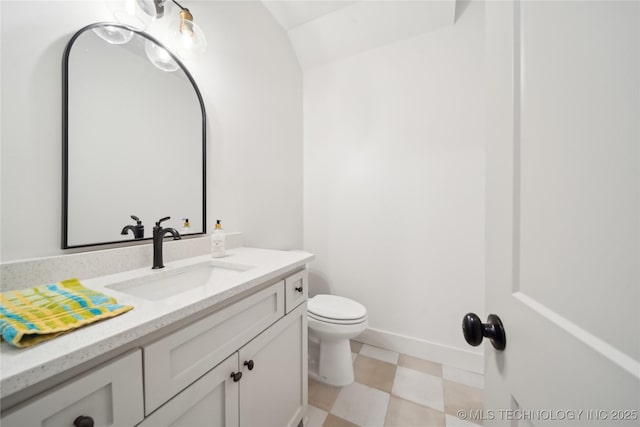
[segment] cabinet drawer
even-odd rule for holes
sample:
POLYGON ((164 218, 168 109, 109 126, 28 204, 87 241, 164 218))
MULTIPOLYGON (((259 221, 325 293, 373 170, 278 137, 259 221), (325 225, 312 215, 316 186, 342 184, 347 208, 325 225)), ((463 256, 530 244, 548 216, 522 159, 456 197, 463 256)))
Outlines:
POLYGON ((301 303, 307 299, 308 291, 308 273, 306 269, 285 278, 286 308, 286 313, 290 312, 294 309, 301 303))
POLYGON ((143 420, 143 400, 141 351, 137 350, 60 386, 38 398, 32 399, 15 411, 2 418, 1 423, 3 427, 21 426, 41 427, 73 426, 74 419, 80 416, 92 417, 96 426, 132 426, 143 420))
POLYGON ((200 320, 156 342, 144 347, 145 409, 147 415, 225 359, 245 343, 275 322, 284 315, 284 287, 281 281, 200 320))

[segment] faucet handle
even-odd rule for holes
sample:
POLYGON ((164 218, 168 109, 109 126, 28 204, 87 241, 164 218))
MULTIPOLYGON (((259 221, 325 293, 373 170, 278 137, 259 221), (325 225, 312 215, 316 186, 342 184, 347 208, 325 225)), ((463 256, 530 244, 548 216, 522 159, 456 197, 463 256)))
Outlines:
POLYGON ((135 215, 131 215, 130 217, 134 220, 136 221, 137 225, 141 225, 142 223, 140 219, 135 215))
POLYGON ((162 218, 156 222, 156 226, 159 227, 160 227, 161 222, 163 222, 170 219, 170 217, 166 217, 162 218))

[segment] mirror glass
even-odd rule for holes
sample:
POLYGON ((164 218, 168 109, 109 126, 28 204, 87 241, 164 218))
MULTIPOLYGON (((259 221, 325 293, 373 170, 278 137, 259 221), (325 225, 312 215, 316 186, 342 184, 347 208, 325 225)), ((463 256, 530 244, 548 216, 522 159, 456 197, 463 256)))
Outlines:
POLYGON ((163 48, 162 44, 145 33, 133 31, 117 24, 94 24, 84 28, 74 35, 65 50, 63 72, 63 214, 62 247, 67 248, 151 238, 153 225, 162 217, 172 217, 162 226, 175 228, 183 234, 197 234, 206 232, 205 216, 205 113, 201 95, 191 75, 176 57, 163 48), (132 215, 140 219, 145 232, 134 234, 133 226, 125 230, 126 225, 137 225, 132 215), (189 220, 190 228, 184 228, 184 218, 189 220))

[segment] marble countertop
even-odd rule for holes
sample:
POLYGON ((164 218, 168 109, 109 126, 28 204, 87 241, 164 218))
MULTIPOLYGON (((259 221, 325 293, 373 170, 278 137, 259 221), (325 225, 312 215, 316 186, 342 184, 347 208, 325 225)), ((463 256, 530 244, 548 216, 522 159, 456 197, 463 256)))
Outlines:
POLYGON ((214 259, 226 263, 252 267, 220 281, 185 291, 164 299, 152 301, 137 297, 105 286, 155 274, 166 274, 171 270, 187 268, 213 259, 207 255, 166 263, 163 270, 139 269, 84 280, 80 277, 81 284, 116 298, 119 304, 132 305, 134 309, 119 316, 95 323, 29 348, 19 349, 4 343, 0 344, 0 397, 8 396, 106 353, 110 352, 199 312, 223 303, 231 298, 296 268, 300 268, 313 259, 313 255, 303 251, 281 251, 241 247, 227 251, 226 257, 214 259))

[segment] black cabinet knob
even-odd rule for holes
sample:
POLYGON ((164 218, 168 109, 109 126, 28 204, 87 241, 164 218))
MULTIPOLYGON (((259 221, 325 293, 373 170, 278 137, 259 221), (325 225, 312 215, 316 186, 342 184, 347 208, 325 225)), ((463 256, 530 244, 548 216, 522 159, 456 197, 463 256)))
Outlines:
POLYGON ((498 350, 504 350, 506 346, 506 334, 502 323, 500 319, 497 315, 491 314, 488 317, 487 323, 482 323, 479 317, 474 313, 467 313, 464 317, 462 323, 463 334, 467 343, 473 346, 478 346, 482 341, 484 337, 489 338, 494 348, 498 350))
POLYGON ((303 289, 303 288, 301 285, 300 287, 296 287, 295 290, 298 292, 302 293, 303 289))
POLYGON ((81 415, 76 418, 73 422, 74 427, 94 427, 94 420, 89 416, 85 416, 81 415))
POLYGON ((253 370, 254 366, 254 362, 253 360, 249 360, 244 362, 244 366, 247 366, 249 371, 253 370))
POLYGON ((235 382, 239 382, 242 377, 242 372, 232 372, 230 376, 233 380, 235 382))

